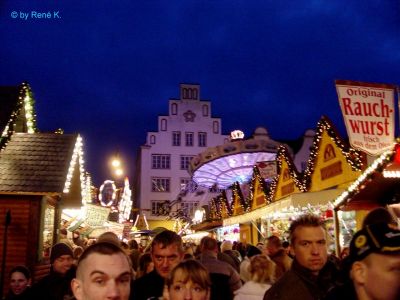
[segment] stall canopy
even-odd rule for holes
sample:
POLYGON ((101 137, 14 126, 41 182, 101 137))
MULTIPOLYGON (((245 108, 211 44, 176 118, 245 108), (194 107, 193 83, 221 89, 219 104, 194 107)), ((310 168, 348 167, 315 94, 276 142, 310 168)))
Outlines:
POLYGON ((400 143, 395 143, 391 149, 385 152, 375 160, 359 177, 356 181, 335 200, 334 204, 335 210, 341 210, 345 211, 352 210, 369 210, 375 207, 388 205, 400 202, 400 143))

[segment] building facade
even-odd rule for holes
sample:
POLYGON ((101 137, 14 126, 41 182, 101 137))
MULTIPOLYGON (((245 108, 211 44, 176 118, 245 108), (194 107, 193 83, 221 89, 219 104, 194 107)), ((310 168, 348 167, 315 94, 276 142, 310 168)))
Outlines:
POLYGON ((183 214, 189 216, 197 206, 207 204, 210 190, 203 190, 193 183, 188 172, 191 159, 208 147, 220 145, 228 140, 228 136, 221 133, 221 118, 212 117, 211 102, 200 98, 200 84, 180 84, 180 99, 169 99, 168 115, 158 115, 157 131, 147 133, 146 143, 141 146, 137 167, 136 194, 137 205, 140 213, 145 215, 151 228, 164 225, 160 221, 164 221, 170 216, 183 214))

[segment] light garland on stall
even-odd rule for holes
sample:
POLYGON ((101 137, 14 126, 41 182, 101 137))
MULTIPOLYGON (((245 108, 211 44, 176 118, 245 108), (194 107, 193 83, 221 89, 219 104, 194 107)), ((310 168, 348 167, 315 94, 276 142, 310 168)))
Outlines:
POLYGON ((335 209, 343 205, 346 199, 350 197, 360 190, 360 186, 368 179, 369 179, 374 172, 378 169, 390 162, 392 155, 395 153, 394 146, 392 150, 387 150, 376 159, 353 183, 349 186, 347 190, 342 193, 334 202, 335 209))
POLYGON ((241 214, 249 210, 249 205, 246 203, 240 188, 240 186, 238 182, 235 182, 232 187, 232 199, 231 204, 232 202, 232 214, 241 214))
POLYGON ((124 181, 124 187, 122 196, 119 205, 119 222, 122 223, 129 220, 131 212, 132 204, 131 196, 132 194, 129 184, 129 181, 127 176, 124 181))
POLYGON ((83 150, 83 146, 82 137, 78 134, 76 141, 68 170, 66 181, 64 186, 63 193, 69 193, 71 184, 71 182, 76 164, 79 163, 80 180, 81 186, 81 194, 83 205, 86 203, 86 183, 84 167, 83 150))
POLYGON ((272 202, 267 198, 267 190, 264 178, 261 175, 259 170, 257 166, 253 166, 253 173, 250 186, 249 199, 248 201, 250 209, 253 205, 254 198, 257 191, 255 189, 256 183, 258 183, 258 192, 259 192, 263 193, 264 197, 264 204, 268 204, 272 202))
POLYGON ((27 133, 33 133, 37 132, 36 121, 36 115, 34 112, 34 99, 33 94, 28 83, 24 82, 19 86, 18 96, 18 100, 16 104, 15 110, 12 112, 9 120, 0 136, 0 150, 4 148, 15 131, 15 128, 18 117, 23 108, 25 115, 27 129, 27 133))
POLYGON ((326 132, 331 139, 341 151, 344 156, 351 167, 355 171, 361 171, 362 165, 361 152, 354 149, 346 146, 336 130, 331 123, 329 119, 325 116, 323 116, 317 125, 316 133, 314 138, 306 168, 303 174, 303 186, 308 189, 311 183, 311 177, 314 171, 317 157, 321 145, 321 141, 323 133, 326 132))

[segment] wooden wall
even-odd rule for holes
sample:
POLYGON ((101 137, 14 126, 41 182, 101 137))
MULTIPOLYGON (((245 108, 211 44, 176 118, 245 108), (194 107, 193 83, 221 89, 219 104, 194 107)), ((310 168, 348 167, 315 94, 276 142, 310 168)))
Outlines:
POLYGON ((11 269, 17 265, 24 265, 34 272, 34 267, 37 262, 38 239, 40 223, 40 205, 42 196, 10 195, 0 195, 0 265, 2 265, 2 261, 4 245, 3 244, 5 229, 5 223, 6 213, 8 209, 11 211, 11 222, 8 228, 7 246, 6 253, 5 275, 4 288, 8 291, 8 275, 11 269))

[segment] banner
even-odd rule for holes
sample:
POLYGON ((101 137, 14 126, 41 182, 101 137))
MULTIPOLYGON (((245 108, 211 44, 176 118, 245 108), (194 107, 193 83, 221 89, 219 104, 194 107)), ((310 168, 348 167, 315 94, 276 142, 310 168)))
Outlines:
POLYGON ((375 156, 379 155, 392 147, 394 140, 395 110, 394 107, 394 96, 395 86, 386 84, 382 84, 366 83, 350 81, 336 80, 336 88, 342 113, 349 138, 350 144, 353 148, 363 151, 370 155, 375 156))

